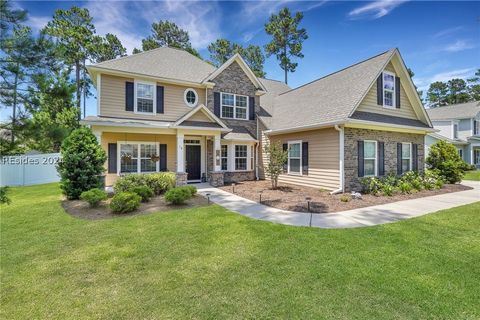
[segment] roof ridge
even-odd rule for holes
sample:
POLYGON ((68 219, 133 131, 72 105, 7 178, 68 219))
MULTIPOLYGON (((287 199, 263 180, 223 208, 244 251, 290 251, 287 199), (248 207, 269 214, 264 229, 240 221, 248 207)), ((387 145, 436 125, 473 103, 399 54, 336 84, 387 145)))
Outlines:
POLYGON ((475 100, 473 101, 464 102, 460 103, 447 105, 443 106, 439 106, 431 108, 425 109, 428 110, 437 110, 441 108, 452 107, 473 103, 473 104, 475 103, 479 104, 480 102, 475 100))
POLYGON ((278 96, 283 95, 301 88, 309 85, 333 75, 341 72, 358 65, 385 54, 390 52, 394 53, 393 52, 398 49, 394 48, 383 52, 376 55, 360 61, 336 71, 304 84, 296 88, 291 89, 280 94, 281 95, 278 96))
POLYGON ((94 64, 93 65, 93 66, 97 66, 107 62, 122 60, 128 58, 135 56, 141 55, 146 53, 150 53, 157 50, 164 48, 166 47, 160 47, 140 52, 133 54, 135 53, 133 53, 129 55, 119 57, 112 59, 107 60, 94 64))

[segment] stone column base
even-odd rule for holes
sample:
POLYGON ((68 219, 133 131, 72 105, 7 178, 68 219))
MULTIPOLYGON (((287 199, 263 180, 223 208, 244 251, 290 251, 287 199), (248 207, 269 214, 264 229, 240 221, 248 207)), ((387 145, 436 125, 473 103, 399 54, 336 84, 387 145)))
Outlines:
POLYGON ((220 171, 216 172, 210 172, 208 178, 210 185, 214 186, 212 187, 217 187, 225 185, 224 184, 224 172, 220 171))
POLYGON ((176 172, 176 186, 182 186, 187 184, 187 175, 189 174, 182 172, 176 172))

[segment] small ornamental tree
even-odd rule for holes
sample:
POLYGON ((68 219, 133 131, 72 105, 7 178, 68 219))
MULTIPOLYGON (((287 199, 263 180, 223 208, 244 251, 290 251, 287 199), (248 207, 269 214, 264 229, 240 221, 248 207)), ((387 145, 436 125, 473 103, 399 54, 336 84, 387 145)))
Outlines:
POLYGON ((438 172, 446 182, 450 183, 454 183, 459 182, 462 180, 464 173, 468 166, 461 158, 455 146, 442 140, 440 140, 430 147, 429 155, 426 160, 426 162, 430 168, 438 172))
POLYGON ((267 155, 268 159, 268 163, 266 167, 266 173, 270 176, 272 184, 272 188, 276 189, 278 185, 278 179, 279 175, 283 172, 283 167, 286 162, 288 158, 288 150, 283 150, 282 145, 278 142, 265 145, 264 150, 267 155))
POLYGON ((95 136, 89 128, 83 127, 73 131, 62 143, 61 152, 62 158, 58 165, 58 169, 61 179, 60 185, 63 192, 68 199, 78 199, 82 192, 101 187, 100 176, 104 171, 103 165, 106 160, 106 154, 99 144, 95 136))

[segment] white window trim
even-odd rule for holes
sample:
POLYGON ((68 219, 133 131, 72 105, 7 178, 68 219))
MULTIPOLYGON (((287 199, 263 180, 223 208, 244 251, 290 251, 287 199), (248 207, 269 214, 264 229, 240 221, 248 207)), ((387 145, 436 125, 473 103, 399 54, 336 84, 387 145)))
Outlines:
MULTIPOLYGON (((245 120, 249 120, 249 96, 225 92, 221 92, 220 101, 220 118, 225 119, 245 120), (224 94, 233 95, 234 99, 233 104, 234 111, 233 109, 233 116, 232 118, 228 117, 223 117, 223 106, 224 108, 223 101, 223 96, 224 94), (239 96, 246 97, 246 117, 245 119, 236 117, 236 107, 237 109, 236 101, 236 97, 239 96)), ((233 106, 229 106, 225 105, 225 106, 229 107, 233 106)), ((243 107, 238 107, 241 108, 243 107)))
POLYGON ((184 92, 184 101, 187 106, 193 108, 196 106, 197 106, 199 99, 198 93, 192 88, 187 88, 184 92), (192 104, 190 104, 187 100, 187 92, 188 92, 191 91, 194 93, 195 97, 195 102, 192 104))
POLYGON ((403 160, 408 158, 404 158, 403 155, 403 149, 404 145, 409 145, 410 151, 409 163, 409 170, 406 172, 411 171, 412 171, 412 157, 413 159, 412 151, 413 153, 412 143, 408 142, 402 142, 402 153, 401 157, 402 163, 402 173, 404 173, 403 170, 403 160))
MULTIPOLYGON (((288 141, 288 146, 287 150, 288 154, 287 167, 287 174, 292 175, 302 176, 303 175, 302 160, 302 140, 296 140, 292 141, 288 141), (300 162, 299 167, 300 168, 299 172, 291 172, 290 169, 290 153, 289 155, 290 145, 292 144, 299 144, 300 146, 299 151, 300 149, 300 154, 299 158, 300 162)), ((298 158, 293 158, 296 159, 298 158)))
POLYGON ((375 140, 363 140, 365 146, 365 142, 369 142, 368 143, 372 142, 376 145, 375 146, 374 158, 366 158, 364 153, 363 165, 365 169, 365 160, 374 160, 374 174, 372 175, 368 175, 364 174, 364 177, 371 177, 378 176, 378 142, 375 140))
POLYGON ((454 139, 458 139, 459 123, 458 121, 453 121, 452 124, 452 138, 454 139), (455 126, 457 126, 457 129, 456 133, 457 133, 455 136, 455 126))
MULTIPOLYGON (((232 165, 235 172, 241 172, 250 171, 249 158, 250 158, 249 155, 250 151, 248 150, 250 149, 248 144, 234 144, 232 150, 233 148, 233 163, 232 165), (245 157, 236 157, 236 146, 245 146, 246 148, 246 153, 247 153, 245 157), (246 169, 236 169, 236 161, 234 161, 238 158, 239 159, 246 159, 246 169)), ((228 163, 227 161, 227 165, 228 167, 228 163)))
POLYGON ((156 83, 152 82, 138 80, 134 80, 134 113, 138 114, 151 115, 156 115, 156 104, 157 102, 156 83), (153 109, 151 113, 149 112, 141 112, 137 111, 137 88, 138 84, 150 85, 153 86, 153 109))
POLYGON ((230 149, 229 144, 221 144, 221 149, 224 145, 227 149, 227 153, 226 157, 222 156, 222 154, 220 151, 220 161, 221 169, 222 167, 222 160, 225 159, 226 159, 226 169, 222 169, 220 170, 224 171, 228 171, 229 169, 230 160, 229 157, 230 149))
POLYGON ((142 172, 141 170, 141 166, 140 145, 143 144, 148 144, 155 145, 156 149, 156 153, 159 157, 160 156, 159 151, 159 143, 154 142, 150 141, 117 141, 117 175, 133 174, 137 173, 146 174, 150 173, 159 172, 159 165, 160 161, 156 161, 156 170, 154 171, 142 172), (138 156, 137 161, 137 172, 121 172, 121 145, 127 145, 125 144, 130 144, 137 145, 137 152, 138 156))
MULTIPOLYGON (((395 80, 396 74, 388 71, 383 71, 382 74, 382 91, 383 103, 383 107, 389 109, 395 109, 396 107, 396 90, 397 90, 396 86, 396 82, 395 80), (386 91, 385 87, 384 78, 384 74, 392 75, 394 79, 393 84, 392 101, 392 106, 386 105, 385 102, 385 91, 386 91)), ((391 90, 386 90, 389 91, 391 90)))

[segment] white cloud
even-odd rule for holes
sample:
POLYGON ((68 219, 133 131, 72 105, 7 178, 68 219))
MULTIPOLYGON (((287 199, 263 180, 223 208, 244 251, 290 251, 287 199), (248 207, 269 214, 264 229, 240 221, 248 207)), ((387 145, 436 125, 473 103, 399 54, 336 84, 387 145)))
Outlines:
POLYGON ((476 46, 471 43, 465 40, 458 40, 453 43, 450 44, 443 48, 443 51, 452 52, 457 52, 465 50, 474 48, 476 46))
POLYGON ((51 19, 51 17, 43 16, 28 16, 28 18, 26 22, 27 25, 31 27, 33 32, 37 32, 44 28, 51 19))
POLYGON ((464 27, 460 26, 455 26, 457 27, 453 27, 445 29, 440 31, 435 34, 434 35, 435 38, 444 37, 452 34, 464 29, 464 27))
POLYGON ((371 2, 360 7, 354 9, 347 14, 352 19, 363 19, 361 18, 377 19, 383 17, 387 15, 397 7, 408 1, 406 0, 380 0, 371 2))
POLYGON ((447 71, 435 74, 429 77, 420 78, 414 77, 414 82, 420 90, 428 90, 429 85, 434 82, 439 81, 444 82, 455 78, 466 79, 471 77, 474 73, 477 68, 473 67, 469 68, 458 69, 447 71))

